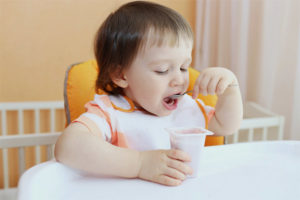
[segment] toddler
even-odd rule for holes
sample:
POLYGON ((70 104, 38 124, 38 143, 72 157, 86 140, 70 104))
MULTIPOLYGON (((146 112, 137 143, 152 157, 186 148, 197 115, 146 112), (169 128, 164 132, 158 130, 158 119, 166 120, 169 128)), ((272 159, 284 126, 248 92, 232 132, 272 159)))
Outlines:
POLYGON ((86 112, 68 126, 58 140, 55 149, 55 154, 57 161, 81 170, 100 175, 105 175, 129 178, 138 178, 170 186, 178 185, 193 171, 187 164, 191 159, 186 153, 180 150, 170 149, 170 138, 165 128, 184 126, 189 127, 201 126, 208 129, 218 135, 222 136, 234 133, 238 128, 242 118, 242 102, 237 79, 233 73, 225 68, 217 67, 204 69, 197 79, 192 92, 192 97, 185 94, 178 98, 172 98, 176 94, 183 94, 187 90, 189 83, 189 77, 188 68, 192 62, 193 34, 189 25, 178 13, 173 10, 154 3, 138 1, 125 4, 109 15, 100 28, 95 38, 95 55, 99 68, 99 72, 96 83, 96 88, 105 91, 106 95, 95 95, 94 100, 85 104, 86 112), (199 93, 219 95, 215 109, 206 105, 197 97, 199 93))

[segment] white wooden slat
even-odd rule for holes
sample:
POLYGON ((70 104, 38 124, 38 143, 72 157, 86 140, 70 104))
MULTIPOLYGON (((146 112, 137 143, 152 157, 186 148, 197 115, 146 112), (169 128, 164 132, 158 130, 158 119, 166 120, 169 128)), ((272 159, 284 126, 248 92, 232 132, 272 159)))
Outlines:
POLYGON ((51 145, 47 145, 47 160, 49 160, 53 158, 54 156, 54 145, 53 144, 51 145))
POLYGON ((3 158, 3 164, 4 180, 4 188, 8 188, 9 186, 9 175, 8 160, 8 152, 7 148, 3 148, 2 150, 3 158))
POLYGON ((26 166, 25 168, 25 148, 23 147, 19 147, 18 150, 19 159, 18 159, 19 175, 22 175, 25 170, 26 166))
POLYGON ((239 132, 238 132, 234 134, 233 135, 233 143, 238 143, 239 136, 239 132))
POLYGON ((1 102, 0 105, 0 110, 16 110, 21 109, 26 110, 43 109, 47 109, 52 108, 59 109, 64 108, 64 104, 63 101, 46 101, 42 102, 38 101, 39 102, 1 102))
MULTIPOLYGON (((35 115, 34 113, 35 118, 34 120, 35 128, 35 132, 37 135, 40 131, 40 111, 39 109, 35 109, 34 111, 35 115)), ((41 152, 40 147, 38 144, 35 148, 35 163, 38 164, 41 162, 41 152)))
POLYGON ((1 122, 2 130, 2 135, 7 135, 7 122, 6 118, 7 120, 6 115, 6 111, 4 108, 1 112, 1 116, 2 120, 1 119, 2 123, 1 122))
POLYGON ((242 121, 240 130, 252 128, 254 127, 257 128, 269 127, 274 126, 278 126, 280 122, 280 121, 279 117, 268 117, 264 118, 250 118, 242 121))
POLYGON ((280 123, 279 129, 278 138, 279 140, 283 140, 284 130, 284 125, 285 121, 284 117, 281 116, 280 118, 280 122, 279 125, 280 123))
POLYGON ((248 141, 246 142, 252 142, 253 140, 254 129, 252 128, 250 128, 248 132, 248 141))
MULTIPOLYGON (((18 157, 19 155, 18 164, 19 174, 21 175, 25 170, 25 149, 23 148, 18 148, 18 157)), ((23 135, 24 133, 24 114, 23 109, 18 109, 18 133, 19 135, 23 135)))
POLYGON ((35 132, 38 133, 40 132, 40 110, 38 109, 34 109, 34 118, 35 132))
POLYGON ((24 134, 24 122, 23 109, 18 109, 18 134, 24 134))
MULTIPOLYGON (((8 188, 9 186, 9 180, 8 173, 9 175, 8 158, 8 150, 5 148, 3 148, 2 151, 2 161, 3 165, 4 183, 4 188, 8 188)), ((2 130, 2 137, 7 135, 7 125, 6 110, 4 109, 3 108, 1 112, 2 124, 1 122, 2 130)))
POLYGON ((55 132, 57 133, 52 133, 34 134, 14 135, 1 136, 0 139, 0 146, 3 148, 7 148, 22 147, 40 145, 44 145, 55 144, 58 137, 61 133, 59 132, 55 132))
POLYGON ((50 109, 50 132, 55 132, 55 109, 50 109))
POLYGON ((262 136, 262 140, 265 141, 267 140, 268 131, 268 127, 264 127, 263 130, 262 136))
POLYGON ((55 147, 55 143, 51 145, 51 154, 52 154, 50 158, 51 158, 51 159, 55 157, 54 153, 55 147))

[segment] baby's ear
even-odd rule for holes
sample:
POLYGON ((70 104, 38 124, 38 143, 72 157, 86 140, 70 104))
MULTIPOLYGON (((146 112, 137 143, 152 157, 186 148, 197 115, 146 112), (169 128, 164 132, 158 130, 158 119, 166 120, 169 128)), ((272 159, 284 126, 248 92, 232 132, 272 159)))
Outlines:
POLYGON ((114 83, 115 84, 120 87, 122 88, 126 88, 128 85, 127 79, 123 72, 117 71, 110 75, 111 77, 111 79, 114 83))

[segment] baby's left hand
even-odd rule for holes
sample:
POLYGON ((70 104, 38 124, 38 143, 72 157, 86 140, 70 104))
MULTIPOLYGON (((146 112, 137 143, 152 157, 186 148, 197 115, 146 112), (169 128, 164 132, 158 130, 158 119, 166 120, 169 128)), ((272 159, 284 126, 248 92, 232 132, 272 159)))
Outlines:
POLYGON ((198 95, 200 93, 205 96, 209 94, 213 95, 214 94, 219 95, 223 94, 225 90, 229 87, 234 86, 238 86, 238 82, 236 77, 233 72, 225 68, 219 67, 211 67, 205 69, 201 72, 194 85, 193 92, 193 98, 195 99, 198 95))

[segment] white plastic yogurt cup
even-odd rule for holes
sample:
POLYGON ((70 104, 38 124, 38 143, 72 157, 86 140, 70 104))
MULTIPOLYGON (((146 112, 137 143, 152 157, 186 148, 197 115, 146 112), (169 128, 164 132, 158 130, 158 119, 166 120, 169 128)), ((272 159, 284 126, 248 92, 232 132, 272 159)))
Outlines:
POLYGON ((213 133, 206 129, 199 127, 173 127, 175 128, 170 128, 166 129, 169 133, 170 137, 171 147, 173 149, 178 149, 183 151, 190 155, 191 159, 191 163, 187 163, 192 167, 193 171, 193 174, 188 176, 189 177, 198 177, 200 172, 200 167, 203 156, 203 150, 205 142, 206 136, 207 135, 213 135, 213 133))

